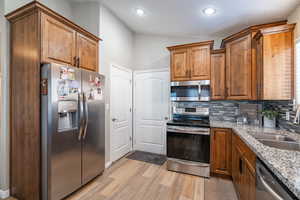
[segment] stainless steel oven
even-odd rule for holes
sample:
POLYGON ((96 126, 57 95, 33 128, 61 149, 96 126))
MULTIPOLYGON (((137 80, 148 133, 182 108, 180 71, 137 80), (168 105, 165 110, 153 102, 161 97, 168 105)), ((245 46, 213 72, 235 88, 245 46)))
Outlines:
POLYGON ((171 101, 209 101, 210 99, 210 81, 208 80, 200 80, 202 81, 198 81, 178 82, 171 82, 171 101))
POLYGON ((169 124, 167 127, 167 155, 168 159, 167 164, 167 169, 173 171, 181 172, 198 176, 209 177, 210 171, 210 128, 199 127, 182 125, 178 124, 169 124))

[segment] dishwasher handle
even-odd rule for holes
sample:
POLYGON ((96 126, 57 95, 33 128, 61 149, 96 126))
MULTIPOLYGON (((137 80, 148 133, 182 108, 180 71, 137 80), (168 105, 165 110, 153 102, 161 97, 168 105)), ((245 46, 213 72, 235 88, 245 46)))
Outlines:
POLYGON ((267 182, 264 178, 265 177, 261 174, 261 170, 259 170, 261 169, 257 170, 257 174, 258 180, 264 188, 265 189, 275 198, 273 199, 280 200, 285 200, 278 194, 276 194, 278 193, 274 190, 272 188, 267 182))

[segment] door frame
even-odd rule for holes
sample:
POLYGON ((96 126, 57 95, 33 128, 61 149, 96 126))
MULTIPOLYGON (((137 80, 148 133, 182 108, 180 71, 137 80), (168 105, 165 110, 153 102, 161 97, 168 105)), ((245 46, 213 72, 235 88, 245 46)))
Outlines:
POLYGON ((110 100, 109 98, 110 103, 110 107, 109 111, 110 115, 109 120, 110 128, 109 135, 110 133, 109 144, 109 150, 110 160, 107 167, 111 165, 113 161, 112 156, 112 133, 113 129, 112 116, 112 97, 111 92, 112 74, 113 76, 112 70, 113 68, 119 70, 127 72, 131 74, 130 79, 131 77, 131 82, 130 87, 131 87, 130 91, 131 91, 130 97, 131 110, 130 121, 129 123, 131 136, 130 145, 130 151, 134 150, 133 149, 133 70, 130 69, 116 64, 111 64, 110 67, 110 100))
MULTIPOLYGON (((168 72, 169 74, 169 83, 171 79, 170 76, 170 69, 167 67, 166 67, 159 69, 141 70, 135 70, 133 73, 133 113, 132 111, 133 117, 133 129, 132 142, 133 150, 136 150, 136 129, 136 109, 135 105, 136 93, 136 76, 142 74, 148 73, 163 72, 168 72)), ((164 144, 164 149, 163 154, 166 154, 166 139, 165 137, 164 144)), ((170 109, 171 111, 170 105, 171 107, 170 101, 168 101, 169 103, 168 108, 169 120, 170 118, 170 109)), ((168 89, 169 96, 168 99, 170 99, 170 86, 168 89)))

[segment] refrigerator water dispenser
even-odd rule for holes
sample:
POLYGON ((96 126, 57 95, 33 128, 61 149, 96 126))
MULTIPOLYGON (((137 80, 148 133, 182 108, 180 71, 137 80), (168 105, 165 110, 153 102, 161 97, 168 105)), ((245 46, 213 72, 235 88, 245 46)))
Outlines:
POLYGON ((77 129, 78 119, 78 105, 77 101, 73 101, 67 100, 69 101, 59 101, 58 104, 58 116, 59 114, 58 123, 58 131, 62 131, 71 130, 77 129))

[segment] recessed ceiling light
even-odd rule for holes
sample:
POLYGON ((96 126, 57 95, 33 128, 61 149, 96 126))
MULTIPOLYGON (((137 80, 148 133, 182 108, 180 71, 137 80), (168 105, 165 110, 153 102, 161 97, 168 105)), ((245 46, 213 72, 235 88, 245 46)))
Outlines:
POLYGON ((139 8, 137 9, 136 10, 136 14, 141 17, 145 15, 145 13, 143 9, 139 8))
POLYGON ((211 7, 207 7, 209 8, 205 8, 203 11, 204 14, 208 16, 214 15, 216 13, 216 9, 211 7))

